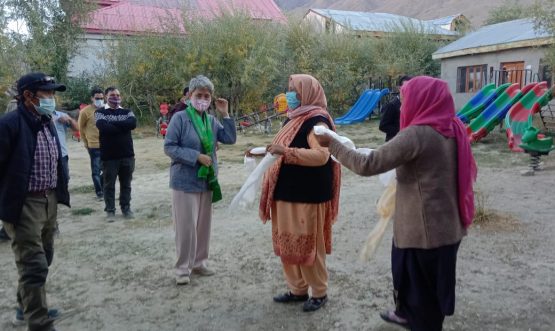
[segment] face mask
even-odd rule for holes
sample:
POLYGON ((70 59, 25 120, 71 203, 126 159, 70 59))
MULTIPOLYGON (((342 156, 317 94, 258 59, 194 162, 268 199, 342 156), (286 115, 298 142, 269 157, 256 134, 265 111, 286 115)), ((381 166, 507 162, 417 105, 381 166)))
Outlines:
POLYGON ((193 98, 191 101, 192 106, 197 110, 202 112, 206 111, 209 107, 211 103, 211 99, 205 100, 193 98))
POLYGON ((298 101, 297 94, 297 93, 293 91, 289 92, 288 91, 285 95, 286 97, 289 110, 293 110, 299 107, 301 103, 299 99, 298 101))
POLYGON ((119 97, 110 97, 109 99, 108 97, 108 102, 113 105, 117 107, 121 104, 121 98, 119 97))
POLYGON ((100 100, 96 100, 95 98, 94 103, 94 105, 98 108, 102 107, 103 105, 104 107, 104 101, 99 99, 100 100))
POLYGON ((37 112, 41 115, 45 115, 51 117, 55 110, 56 106, 55 99, 53 98, 39 98, 39 106, 34 105, 35 108, 37 112))

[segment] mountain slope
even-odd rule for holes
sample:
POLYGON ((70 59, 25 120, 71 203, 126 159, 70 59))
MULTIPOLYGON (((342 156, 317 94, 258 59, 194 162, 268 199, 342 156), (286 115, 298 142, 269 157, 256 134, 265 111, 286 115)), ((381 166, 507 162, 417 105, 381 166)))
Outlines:
MULTIPOLYGON (((297 15, 304 15, 309 8, 324 8, 345 10, 366 11, 381 12, 397 14, 422 19, 430 19, 437 18, 454 14, 462 13, 472 22, 473 26, 478 26, 482 25, 491 9, 498 7, 504 4, 504 0, 491 0, 487 1, 479 0, 420 0, 416 1, 412 0, 274 0, 283 10, 292 12, 297 15)), ((530 5, 534 3, 534 0, 520 0, 519 3, 523 5, 530 5)))

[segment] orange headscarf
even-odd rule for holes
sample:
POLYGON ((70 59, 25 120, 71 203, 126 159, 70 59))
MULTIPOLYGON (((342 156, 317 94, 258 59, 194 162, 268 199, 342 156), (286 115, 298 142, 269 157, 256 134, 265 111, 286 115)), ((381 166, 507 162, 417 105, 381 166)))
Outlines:
MULTIPOLYGON (((272 143, 288 147, 294 139, 303 123, 310 118, 317 116, 322 116, 328 119, 332 127, 329 129, 336 130, 332 119, 327 111, 327 101, 322 87, 318 81, 313 77, 309 75, 291 75, 289 81, 289 87, 297 92, 301 101, 301 106, 294 110, 293 115, 287 115, 291 118, 282 129, 277 134, 272 143)), ((280 157, 265 174, 262 185, 262 190, 259 208, 259 216, 264 223, 272 217, 270 212, 274 193, 281 166, 284 158, 280 157)), ((331 225, 336 220, 338 213, 339 197, 341 174, 341 168, 339 163, 332 161, 333 176, 332 195, 332 199, 326 203, 326 223, 324 228, 331 232, 331 225)), ((331 250, 331 235, 325 236, 330 238, 330 243, 326 243, 326 249, 330 254, 331 250)))

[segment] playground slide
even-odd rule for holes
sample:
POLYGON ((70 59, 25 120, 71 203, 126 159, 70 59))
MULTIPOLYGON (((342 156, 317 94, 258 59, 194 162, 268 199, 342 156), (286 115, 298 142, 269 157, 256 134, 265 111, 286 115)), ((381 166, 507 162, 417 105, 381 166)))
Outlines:
POLYGON ((456 114, 462 122, 468 124, 471 120, 475 118, 500 95, 512 84, 508 83, 504 84, 496 88, 494 83, 485 86, 456 114))
POLYGON ((533 115, 539 112, 543 106, 547 105, 553 96, 550 90, 548 90, 547 82, 541 82, 533 88, 516 103, 510 109, 505 118, 506 133, 508 138, 508 144, 510 149, 515 152, 525 152, 520 146, 522 142, 522 137, 528 128, 532 127, 533 115))
POLYGON ((336 121, 351 117, 355 111, 361 107, 361 104, 366 104, 372 96, 372 94, 377 90, 367 89, 361 95, 352 107, 344 115, 337 118, 334 120, 336 121))
POLYGON ((334 121, 337 125, 346 125, 358 123, 363 122, 366 118, 370 116, 375 107, 376 107, 383 96, 389 94, 389 89, 380 90, 374 90, 367 102, 361 103, 356 109, 353 105, 352 113, 351 115, 342 119, 334 121))
MULTIPOLYGON (((523 93, 520 89, 519 84, 515 83, 510 86, 483 111, 480 115, 470 122, 470 123, 467 127, 467 131, 471 142, 477 142, 488 134, 505 116, 510 107, 522 97, 523 93)), ((525 88, 530 89, 528 84, 525 88)))

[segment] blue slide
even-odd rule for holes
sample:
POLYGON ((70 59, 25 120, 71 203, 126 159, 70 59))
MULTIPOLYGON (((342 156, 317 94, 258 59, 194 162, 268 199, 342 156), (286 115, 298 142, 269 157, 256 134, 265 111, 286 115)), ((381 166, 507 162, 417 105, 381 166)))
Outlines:
POLYGON ((383 96, 388 94, 389 90, 387 88, 382 90, 368 90, 364 91, 357 101, 346 114, 334 120, 335 124, 342 125, 346 125, 358 123, 363 122, 372 112, 379 102, 383 96))

